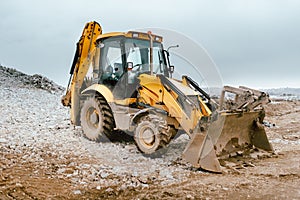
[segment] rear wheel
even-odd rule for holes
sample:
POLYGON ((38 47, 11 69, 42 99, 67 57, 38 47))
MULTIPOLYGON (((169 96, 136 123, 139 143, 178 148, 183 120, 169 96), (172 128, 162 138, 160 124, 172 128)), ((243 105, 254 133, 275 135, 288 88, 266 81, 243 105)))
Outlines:
POLYGON ((103 97, 92 97, 94 98, 89 98, 85 100, 82 107, 81 112, 80 121, 81 119, 81 125, 83 129, 84 136, 90 140, 99 142, 102 141, 108 141, 108 140, 112 135, 112 134, 114 127, 114 122, 113 115, 109 106, 106 101, 103 97))
POLYGON ((150 115, 143 116, 139 121, 134 133, 134 139, 136 143, 136 144, 140 151, 146 154, 151 154, 153 153, 157 150, 162 147, 165 147, 170 141, 172 136, 172 132, 170 132, 170 128, 168 127, 167 123, 163 118, 153 114, 148 114, 150 115))

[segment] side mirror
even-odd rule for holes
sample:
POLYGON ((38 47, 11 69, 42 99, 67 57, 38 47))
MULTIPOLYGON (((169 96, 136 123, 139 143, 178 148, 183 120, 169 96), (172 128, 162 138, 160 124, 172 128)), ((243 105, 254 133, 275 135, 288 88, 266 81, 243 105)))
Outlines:
POLYGON ((133 62, 127 62, 127 71, 131 71, 133 67, 133 62))
POLYGON ((169 52, 167 50, 163 50, 166 55, 169 56, 170 56, 169 52))
POLYGON ((172 74, 174 71, 174 66, 172 64, 169 68, 170 73, 172 74))

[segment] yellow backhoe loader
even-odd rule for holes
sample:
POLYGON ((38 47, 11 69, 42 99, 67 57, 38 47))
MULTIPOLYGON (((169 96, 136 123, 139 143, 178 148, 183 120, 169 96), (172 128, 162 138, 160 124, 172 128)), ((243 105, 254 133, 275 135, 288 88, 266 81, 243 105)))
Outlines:
POLYGON ((182 76, 181 81, 171 78, 175 67, 170 65, 169 52, 163 48, 163 38, 150 32, 146 33, 133 31, 107 33, 103 34, 101 26, 96 22, 88 22, 85 27, 78 43, 70 73, 70 78, 66 93, 62 98, 63 106, 70 106, 71 120, 72 124, 82 126, 85 137, 95 141, 105 141, 116 136, 116 130, 120 130, 126 134, 132 134, 139 150, 146 154, 153 154, 160 148, 166 146, 175 135, 178 130, 182 130, 192 138, 183 153, 183 158, 197 167, 214 172, 222 172, 218 158, 245 148, 254 147, 270 151, 274 151, 269 143, 262 123, 264 116, 264 111, 261 105, 269 101, 267 94, 245 87, 235 88, 227 86, 224 87, 218 104, 188 76, 182 76), (232 102, 225 101, 226 92, 235 94, 235 98, 232 102))

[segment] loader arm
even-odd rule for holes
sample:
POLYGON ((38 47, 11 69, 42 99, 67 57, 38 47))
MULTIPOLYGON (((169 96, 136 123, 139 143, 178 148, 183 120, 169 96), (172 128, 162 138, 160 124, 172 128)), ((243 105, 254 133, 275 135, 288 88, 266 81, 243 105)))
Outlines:
POLYGON ((185 132, 190 136, 196 131, 195 129, 199 122, 202 117, 212 115, 210 110, 200 97, 199 93, 195 91, 186 85, 179 81, 165 77, 164 75, 158 75, 155 77, 146 74, 142 74, 139 78, 141 87, 139 90, 140 100, 142 99, 142 103, 167 111, 170 117, 175 118, 178 123, 185 132))
POLYGON ((195 93, 193 96, 189 96, 185 93, 184 89, 180 89, 178 86, 185 86, 181 83, 179 81, 177 87, 174 83, 176 82, 169 79, 162 75, 159 75, 160 80, 165 89, 164 95, 163 102, 169 109, 169 113, 175 117, 181 126, 190 137, 196 130, 195 129, 198 124, 200 119, 204 116, 210 116, 211 112, 204 102, 200 99, 198 94, 195 93), (176 94, 175 99, 172 93, 176 94), (176 106, 178 109, 171 109, 176 106))
POLYGON ((85 77, 92 61, 95 69, 100 61, 94 60, 99 58, 99 49, 97 49, 96 40, 99 35, 102 34, 102 28, 98 23, 93 21, 86 24, 81 36, 76 46, 76 50, 70 71, 70 77, 68 85, 66 90, 66 94, 62 98, 62 105, 71 107, 71 120, 72 124, 79 125, 79 108, 80 110, 79 102, 80 90, 82 86, 85 77))

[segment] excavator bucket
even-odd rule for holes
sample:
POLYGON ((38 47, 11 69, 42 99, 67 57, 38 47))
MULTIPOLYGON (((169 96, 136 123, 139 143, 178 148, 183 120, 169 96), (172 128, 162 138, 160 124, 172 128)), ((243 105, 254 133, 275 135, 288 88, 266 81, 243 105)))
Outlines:
MULTIPOLYGON (((268 140, 264 127, 262 123, 264 116, 264 110, 262 109, 251 110, 247 109, 242 109, 238 110, 236 109, 229 111, 219 111, 217 119, 211 123, 206 131, 194 133, 183 154, 183 158, 195 167, 204 169, 210 171, 220 173, 222 170, 218 158, 226 156, 236 152, 255 147, 267 151, 274 151, 268 140)), ((252 107, 253 103, 258 106, 258 101, 262 101, 260 103, 266 102, 266 98, 260 98, 248 104, 252 107)))

